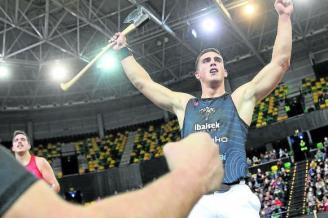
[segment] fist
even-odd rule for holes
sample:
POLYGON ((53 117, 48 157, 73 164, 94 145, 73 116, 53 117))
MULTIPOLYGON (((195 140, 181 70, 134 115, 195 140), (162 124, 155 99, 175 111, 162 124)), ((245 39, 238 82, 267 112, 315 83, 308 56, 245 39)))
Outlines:
POLYGON ((278 14, 281 15, 291 15, 293 11, 293 4, 292 0, 276 0, 275 3, 275 8, 278 14))
POLYGON ((112 49, 116 50, 120 50, 122 48, 127 46, 127 41, 125 35, 119 32, 115 34, 108 42, 108 43, 112 43, 114 44, 112 48, 112 49))
POLYGON ((212 138, 206 133, 195 133, 190 135, 186 138, 178 142, 173 143, 169 143, 164 146, 164 154, 168 163, 170 170, 180 169, 184 169, 189 171, 193 171, 195 179, 199 179, 203 187, 204 193, 218 189, 221 184, 223 176, 223 171, 222 162, 219 157, 219 152, 217 144, 215 144, 212 138))

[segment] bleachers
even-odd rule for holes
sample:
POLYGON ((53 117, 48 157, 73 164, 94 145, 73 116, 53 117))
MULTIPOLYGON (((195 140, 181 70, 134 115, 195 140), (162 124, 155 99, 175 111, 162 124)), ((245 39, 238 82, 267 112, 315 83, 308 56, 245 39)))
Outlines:
MULTIPOLYGON (((75 154, 77 155, 79 164, 79 174, 83 174, 89 172, 96 172, 102 171, 109 168, 118 167, 125 145, 127 141, 128 132, 126 130, 125 132, 109 133, 102 139, 98 137, 93 137, 76 141, 69 142, 65 142, 65 144, 72 144, 75 149, 75 154)), ((61 148, 64 143, 58 142, 54 144, 49 142, 46 146, 42 144, 32 147, 32 153, 38 156, 45 157, 53 167, 56 175, 59 179, 63 176, 60 164, 59 166, 61 154, 62 156, 61 148)))
MULTIPOLYGON (((300 87, 298 89, 297 93, 291 93, 290 92, 290 88, 288 84, 281 83, 271 94, 261 101, 257 103, 252 120, 251 126, 258 128, 264 127, 270 124, 288 119, 289 117, 288 113, 290 109, 291 104, 287 101, 289 97, 301 96, 302 111, 305 113, 310 112, 314 110, 319 110, 323 109, 328 108, 328 78, 317 78, 311 77, 302 79, 300 87)), ((295 87, 292 89, 295 91, 295 87)))
MULTIPOLYGON (((79 164, 79 173, 95 172, 119 166, 124 147, 128 139, 129 132, 123 130, 120 132, 110 133, 106 134, 105 138, 101 139, 91 135, 87 139, 66 141, 65 143, 72 143, 75 148, 79 164)), ((180 134, 178 120, 174 119, 166 123, 160 120, 156 123, 140 125, 137 129, 135 136, 133 140, 134 144, 130 159, 130 163, 135 163, 163 156, 162 146, 168 142, 180 140, 180 134)), ((290 108, 288 97, 290 97, 289 88, 289 84, 282 83, 267 97, 257 104, 252 121, 252 125, 258 128, 264 127, 273 123, 288 119, 288 112, 290 108)), ((300 93, 303 97, 304 103, 304 111, 308 112, 316 110, 324 109, 328 107, 328 78, 306 78, 301 81, 300 93)), ((60 161, 61 153, 61 146, 63 143, 59 140, 49 143, 43 143, 33 147, 32 152, 39 156, 45 157, 50 163, 55 170, 56 176, 62 177, 60 161)), ((299 82, 292 87, 295 92, 296 88, 294 86, 299 86, 299 82)))
POLYGON ((255 108, 254 113, 252 120, 252 124, 250 124, 257 127, 255 128, 260 128, 266 126, 275 122, 284 120, 288 118, 288 117, 285 111, 285 100, 287 96, 288 92, 288 86, 285 84, 281 84, 268 96, 264 99, 262 101, 258 102, 255 108))
POLYGON ((313 102, 309 102, 313 104, 306 104, 305 107, 305 112, 307 112, 313 110, 317 110, 324 109, 328 107, 328 78, 321 78, 317 79, 313 78, 306 78, 302 80, 302 95, 312 97, 313 102))
POLYGON ((124 133, 110 134, 106 135, 103 139, 96 137, 87 139, 83 141, 74 143, 78 155, 80 155, 80 160, 82 160, 85 155, 86 159, 87 166, 83 165, 79 167, 79 173, 82 174, 86 172, 102 171, 109 168, 116 167, 119 165, 119 162, 123 152, 127 139, 128 132, 122 132, 124 133))
POLYGON ((157 125, 152 124, 145 128, 138 128, 134 141, 134 149, 131 155, 130 163, 137 163, 144 160, 148 160, 152 158, 156 158, 162 156, 163 156, 163 145, 169 142, 178 141, 180 138, 180 132, 178 123, 175 119, 166 123, 157 125))
POLYGON ((40 144, 37 146, 32 146, 31 151, 34 155, 46 158, 51 165, 53 169, 56 176, 60 178, 61 176, 62 178, 61 161, 60 163, 61 151, 61 144, 59 143, 49 143, 45 144, 40 144))

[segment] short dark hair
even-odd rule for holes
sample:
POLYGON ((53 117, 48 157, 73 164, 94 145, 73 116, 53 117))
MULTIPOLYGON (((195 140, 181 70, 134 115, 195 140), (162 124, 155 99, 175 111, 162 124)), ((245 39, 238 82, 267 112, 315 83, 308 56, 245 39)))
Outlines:
POLYGON ((214 52, 220 55, 221 55, 220 51, 218 49, 214 48, 207 48, 203 50, 202 50, 197 57, 195 63, 195 69, 197 70, 199 59, 200 61, 200 57, 206 53, 210 52, 214 52))
POLYGON ((25 134, 27 133, 21 130, 15 130, 13 134, 12 141, 13 141, 16 136, 21 134, 25 136, 26 136, 28 142, 30 143, 30 140, 27 134, 25 134))

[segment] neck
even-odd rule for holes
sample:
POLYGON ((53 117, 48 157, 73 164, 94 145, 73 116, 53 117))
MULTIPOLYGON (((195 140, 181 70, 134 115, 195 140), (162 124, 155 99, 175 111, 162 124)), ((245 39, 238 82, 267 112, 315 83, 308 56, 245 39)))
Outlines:
POLYGON ((31 153, 30 155, 29 151, 27 151, 23 153, 15 153, 15 157, 16 159, 21 165, 26 166, 29 162, 31 158, 31 153))
POLYGON ((219 85, 214 87, 213 85, 213 87, 204 85, 202 85, 202 93, 201 98, 213 98, 223 96, 221 95, 225 94, 225 88, 223 84, 221 84, 219 85))

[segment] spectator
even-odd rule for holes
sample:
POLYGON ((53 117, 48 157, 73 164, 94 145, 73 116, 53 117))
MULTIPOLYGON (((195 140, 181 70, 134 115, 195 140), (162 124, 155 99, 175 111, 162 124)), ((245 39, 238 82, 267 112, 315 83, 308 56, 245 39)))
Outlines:
POLYGON ((314 210, 321 211, 326 211, 328 208, 327 197, 328 199, 328 160, 327 158, 324 162, 321 157, 317 152, 316 157, 317 161, 313 160, 310 164, 310 166, 307 179, 307 193, 306 197, 308 209, 308 214, 312 213, 314 210))
POLYGON ((260 213, 261 217, 269 218, 276 217, 281 217, 281 213, 285 212, 286 208, 283 206, 287 204, 286 194, 288 190, 287 183, 288 185, 289 175, 284 168, 283 169, 280 164, 277 171, 273 172, 265 172, 264 174, 260 168, 257 169, 257 173, 251 176, 250 180, 248 182, 249 187, 253 190, 259 198, 261 202, 262 207, 260 213))
POLYGON ((255 156, 254 155, 252 159, 253 161, 253 165, 256 165, 260 163, 260 160, 255 156))
POLYGON ((252 161, 248 156, 247 159, 247 163, 250 168, 252 165, 252 161))
POLYGON ((325 159, 325 153, 322 152, 321 149, 318 149, 316 154, 315 155, 315 159, 318 161, 324 161, 325 159))
POLYGON ((288 153, 286 148, 284 151, 281 147, 279 150, 279 158, 281 158, 288 157, 288 153))
POLYGON ((328 137, 324 137, 324 147, 327 148, 328 148, 328 137))

